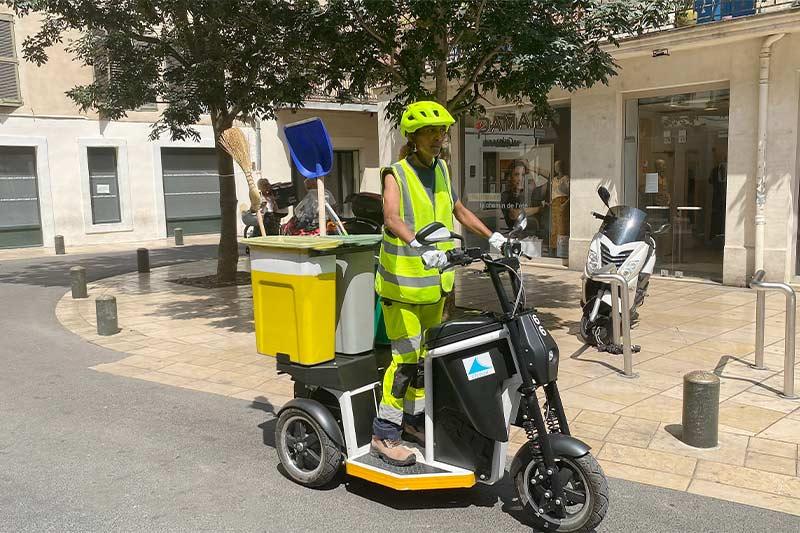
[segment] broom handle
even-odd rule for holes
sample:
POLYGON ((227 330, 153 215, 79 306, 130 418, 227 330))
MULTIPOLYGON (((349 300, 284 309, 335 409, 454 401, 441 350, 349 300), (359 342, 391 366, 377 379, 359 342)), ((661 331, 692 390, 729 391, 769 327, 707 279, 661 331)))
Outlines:
POLYGON ((256 211, 256 215, 259 227, 261 234, 261 236, 267 236, 265 229, 263 218, 263 215, 260 208, 256 211))
POLYGON ((318 210, 318 219, 320 236, 327 236, 326 227, 326 221, 327 219, 325 209, 326 202, 325 189, 325 185, 322 178, 317 178, 317 188, 318 210))

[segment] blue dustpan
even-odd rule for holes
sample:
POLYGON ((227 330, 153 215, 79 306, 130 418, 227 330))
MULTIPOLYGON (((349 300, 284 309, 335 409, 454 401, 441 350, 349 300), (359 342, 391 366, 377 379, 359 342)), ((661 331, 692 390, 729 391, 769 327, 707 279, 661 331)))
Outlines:
POLYGON ((333 148, 330 137, 321 119, 315 116, 313 118, 289 124, 284 127, 284 132, 291 156, 299 172, 306 178, 319 178, 330 173, 333 163, 333 148))

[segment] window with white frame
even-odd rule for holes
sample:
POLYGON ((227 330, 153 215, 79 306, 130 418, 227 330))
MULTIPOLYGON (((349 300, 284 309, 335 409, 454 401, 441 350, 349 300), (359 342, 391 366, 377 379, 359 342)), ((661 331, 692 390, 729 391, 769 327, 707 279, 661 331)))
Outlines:
POLYGON ((14 33, 14 25, 13 20, 10 15, 0 14, 0 105, 17 105, 21 104, 21 98, 19 85, 18 62, 16 56, 14 33))
POLYGON ((102 224, 119 223, 122 219, 121 215, 117 158, 117 147, 87 147, 87 157, 92 216, 92 224, 102 224))

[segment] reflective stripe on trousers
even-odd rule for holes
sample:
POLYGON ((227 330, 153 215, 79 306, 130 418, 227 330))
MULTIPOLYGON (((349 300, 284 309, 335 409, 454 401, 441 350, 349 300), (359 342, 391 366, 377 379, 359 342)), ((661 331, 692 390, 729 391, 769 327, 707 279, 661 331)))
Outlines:
POLYGON ((392 344, 392 361, 384 376, 381 402, 379 408, 378 417, 399 427, 402 423, 404 415, 420 415, 424 410, 424 379, 422 371, 422 361, 424 356, 423 335, 426 329, 441 323, 445 298, 434 304, 410 304, 394 301, 383 301, 382 305, 387 334, 392 344))

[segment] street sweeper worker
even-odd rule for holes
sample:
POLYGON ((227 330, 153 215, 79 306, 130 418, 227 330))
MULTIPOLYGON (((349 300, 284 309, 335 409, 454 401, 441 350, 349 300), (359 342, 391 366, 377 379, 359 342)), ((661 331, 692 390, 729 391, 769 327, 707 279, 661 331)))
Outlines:
POLYGON ((445 161, 439 158, 449 128, 455 121, 445 107, 434 101, 419 101, 409 105, 402 115, 400 129, 407 142, 402 148, 397 162, 381 171, 383 184, 384 230, 375 285, 376 291, 381 297, 387 334, 391 342, 392 360, 384 376, 381 402, 373 426, 371 454, 394 466, 409 466, 415 463, 415 454, 401 439, 423 441, 424 386, 422 373, 423 335, 425 330, 441 322, 446 295, 452 291, 454 283, 454 270, 440 271, 447 263, 445 252, 455 246, 451 241, 425 247, 415 239, 415 234, 429 223, 439 222, 452 232, 454 217, 471 232, 489 239, 489 243, 499 248, 505 241, 505 237, 488 229, 458 198, 452 189, 448 167, 445 161))

